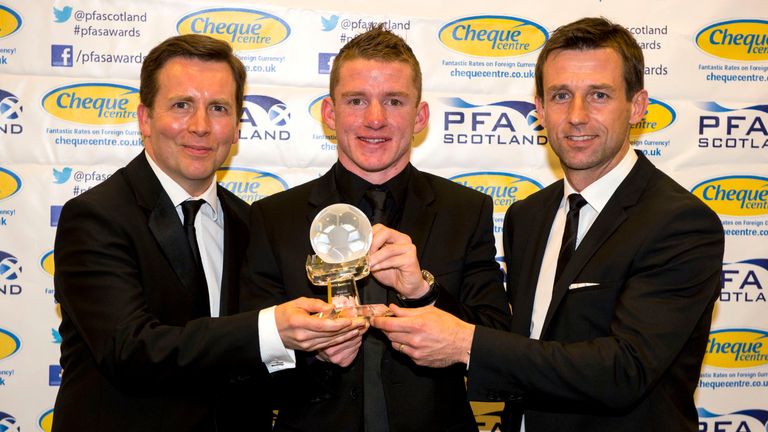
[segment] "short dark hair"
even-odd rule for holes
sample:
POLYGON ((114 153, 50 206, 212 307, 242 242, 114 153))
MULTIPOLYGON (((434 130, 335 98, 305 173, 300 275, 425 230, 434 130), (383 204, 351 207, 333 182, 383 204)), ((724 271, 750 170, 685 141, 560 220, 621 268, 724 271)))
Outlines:
POLYGON ((417 103, 421 101, 422 87, 422 75, 419 62, 410 47, 403 38, 384 28, 384 23, 379 23, 367 31, 357 35, 344 45, 333 61, 330 77, 330 97, 334 99, 334 91, 339 81, 340 69, 345 62, 357 59, 372 60, 386 62, 402 62, 407 64, 412 72, 414 85, 417 90, 417 103))
POLYGON ((535 72, 536 95, 543 100, 543 66, 551 54, 558 50, 589 50, 601 48, 612 48, 618 53, 622 60, 623 66, 623 74, 626 90, 626 96, 629 101, 636 93, 644 88, 644 58, 642 50, 633 36, 627 29, 602 17, 597 18, 592 17, 581 19, 566 25, 562 26, 555 30, 540 52, 536 63, 535 72))
POLYGON ((242 115, 244 90, 247 76, 245 68, 241 61, 235 56, 232 48, 227 42, 204 35, 194 34, 187 34, 168 38, 151 50, 144 60, 141 68, 140 79, 140 102, 151 111, 158 91, 158 74, 161 68, 169 61, 175 58, 180 57, 205 61, 226 63, 231 69, 236 86, 235 93, 238 116, 242 115))

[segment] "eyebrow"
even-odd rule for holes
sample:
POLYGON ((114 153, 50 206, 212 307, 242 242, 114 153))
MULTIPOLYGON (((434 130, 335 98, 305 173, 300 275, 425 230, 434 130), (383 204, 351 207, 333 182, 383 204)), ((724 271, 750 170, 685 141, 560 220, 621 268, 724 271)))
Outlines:
MULTIPOLYGON (((367 96, 367 93, 363 91, 350 91, 348 92, 344 92, 340 95, 344 98, 348 97, 352 97, 367 96)), ((404 91, 394 91, 390 92, 383 93, 385 97, 409 97, 409 93, 404 91)))
MULTIPOLYGON (((594 84, 587 87, 588 90, 614 90, 617 88, 611 84, 605 83, 601 83, 597 84, 594 84)), ((553 85, 546 88, 545 90, 547 93, 551 93, 556 92, 562 90, 570 90, 573 88, 565 83, 561 85, 553 85)))

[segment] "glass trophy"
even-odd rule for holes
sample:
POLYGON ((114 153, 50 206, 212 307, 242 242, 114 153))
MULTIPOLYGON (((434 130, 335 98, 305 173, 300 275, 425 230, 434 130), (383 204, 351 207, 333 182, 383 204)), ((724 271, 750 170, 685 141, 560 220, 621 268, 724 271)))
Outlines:
POLYGON ((326 316, 331 318, 342 317, 366 317, 388 315, 392 313, 384 304, 360 304, 356 281, 370 274, 367 255, 372 239, 372 227, 365 214, 355 206, 340 203, 328 206, 319 212, 312 222, 309 235, 311 244, 315 254, 307 257, 306 269, 309 280, 314 284, 320 286, 327 286, 329 303, 333 304, 334 310, 326 316))

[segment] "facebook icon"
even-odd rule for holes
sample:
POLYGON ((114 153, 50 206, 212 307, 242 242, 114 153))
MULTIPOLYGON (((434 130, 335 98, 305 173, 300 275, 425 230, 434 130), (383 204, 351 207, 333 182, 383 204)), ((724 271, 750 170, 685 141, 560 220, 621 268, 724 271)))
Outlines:
POLYGON ((336 57, 337 53, 318 53, 318 73, 321 74, 330 74, 330 73, 334 58, 336 57))
POLYGON ((51 45, 51 66, 56 67, 73 67, 73 45, 51 45))

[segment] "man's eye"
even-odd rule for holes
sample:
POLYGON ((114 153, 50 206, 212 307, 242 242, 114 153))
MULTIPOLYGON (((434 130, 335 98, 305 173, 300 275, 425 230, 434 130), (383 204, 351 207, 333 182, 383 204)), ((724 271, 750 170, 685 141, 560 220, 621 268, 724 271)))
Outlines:
POLYGON ((224 113, 228 112, 228 110, 226 106, 222 105, 213 105, 211 108, 212 111, 224 113))
POLYGON ((393 106, 402 106, 404 102, 399 99, 397 99, 393 98, 388 101, 387 104, 393 106))
POLYGON ((179 101, 181 102, 176 102, 173 104, 173 108, 180 109, 185 109, 189 107, 189 103, 185 101, 179 101))
POLYGON ((357 106, 363 105, 363 100, 360 98, 350 98, 348 102, 350 105, 357 106))
POLYGON ((557 93, 553 94, 552 99, 555 101, 563 101, 567 100, 569 96, 567 93, 563 92, 559 93, 557 93))
POLYGON ((605 100, 609 98, 609 96, 607 93, 603 92, 595 92, 593 96, 596 100, 605 100))

